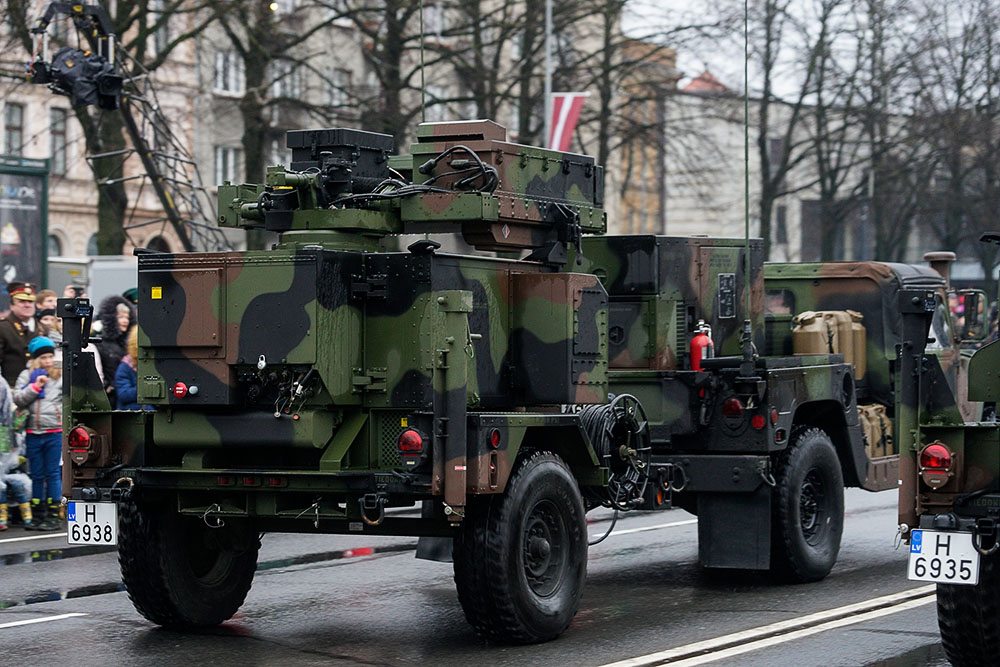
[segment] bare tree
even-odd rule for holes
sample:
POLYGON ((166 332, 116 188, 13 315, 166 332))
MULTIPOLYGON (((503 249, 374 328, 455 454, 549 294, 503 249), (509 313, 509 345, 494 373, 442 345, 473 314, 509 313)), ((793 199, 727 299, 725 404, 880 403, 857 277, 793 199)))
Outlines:
MULTIPOLYGON (((147 74, 155 71, 168 61, 172 52, 204 30, 204 22, 187 20, 203 11, 204 5, 188 0, 165 0, 154 4, 153 0, 118 0, 109 16, 112 30, 119 40, 119 48, 129 56, 118 60, 125 67, 127 75, 147 74), (169 22, 176 32, 163 38, 169 22)), ((124 121, 120 113, 91 107, 77 106, 73 111, 82 128, 88 153, 110 156, 89 160, 98 189, 98 223, 97 242, 99 254, 120 254, 125 240, 125 224, 129 202, 124 179, 125 162, 121 156, 127 148, 124 121)), ((28 54, 32 53, 32 39, 30 28, 38 17, 32 14, 34 4, 24 0, 5 0, 5 12, 11 33, 28 54)), ((81 37, 80 41, 86 48, 87 40, 81 37)))

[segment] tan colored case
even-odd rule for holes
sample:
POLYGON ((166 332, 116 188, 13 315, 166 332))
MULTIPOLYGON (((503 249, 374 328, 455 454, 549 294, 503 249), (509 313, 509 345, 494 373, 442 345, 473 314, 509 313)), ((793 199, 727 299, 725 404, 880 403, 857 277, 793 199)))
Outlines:
POLYGON ((859 419, 864 433, 866 445, 866 452, 870 458, 876 458, 891 455, 895 453, 892 434, 892 424, 886 413, 885 407, 878 404, 872 404, 858 406, 859 419))
POLYGON ((806 311, 795 316, 793 320, 793 353, 798 354, 842 354, 846 362, 852 364, 856 381, 861 379, 865 376, 867 359, 866 348, 866 333, 862 323, 863 316, 856 311, 847 310, 843 311, 806 311))

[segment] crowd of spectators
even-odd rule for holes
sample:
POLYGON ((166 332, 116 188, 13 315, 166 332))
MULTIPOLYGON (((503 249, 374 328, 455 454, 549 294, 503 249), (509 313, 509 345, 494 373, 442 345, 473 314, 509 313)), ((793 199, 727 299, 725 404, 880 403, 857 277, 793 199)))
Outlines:
MULTIPOLYGON (((36 291, 33 285, 21 281, 6 285, 10 302, 9 311, 0 320, 0 441, 0 532, 16 521, 29 530, 51 531, 61 529, 66 515, 62 505, 62 320, 56 315, 57 294, 50 290, 36 291)), ((112 295, 101 302, 94 328, 101 336, 101 343, 88 345, 83 351, 94 354, 96 368, 112 406, 117 409, 138 409, 136 386, 137 337, 135 293, 133 289, 124 293, 130 297, 112 295)), ((82 287, 69 285, 63 294, 66 298, 86 296, 82 287)))

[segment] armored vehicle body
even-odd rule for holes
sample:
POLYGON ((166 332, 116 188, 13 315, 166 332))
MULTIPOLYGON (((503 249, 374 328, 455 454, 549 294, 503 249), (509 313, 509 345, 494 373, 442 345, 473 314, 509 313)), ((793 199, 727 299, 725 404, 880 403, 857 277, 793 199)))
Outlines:
POLYGON ((505 129, 489 121, 422 124, 409 155, 391 155, 392 137, 345 129, 290 132, 291 167, 268 167, 265 184, 220 185, 219 224, 279 232, 281 241, 268 251, 168 254, 139 254, 139 402, 153 409, 133 412, 111 410, 86 351, 92 307, 84 298, 59 302, 65 324, 68 430, 65 473, 76 542, 117 539, 125 584, 138 611, 155 623, 173 626, 211 625, 232 617, 251 587, 261 532, 415 535, 452 544, 457 593, 469 621, 482 635, 506 642, 538 642, 557 637, 578 609, 586 571, 586 511, 603 505, 621 511, 679 505, 699 515, 699 560, 705 567, 768 570, 789 581, 824 578, 836 560, 843 523, 843 485, 883 488, 890 483, 870 476, 851 365, 839 354, 757 355, 766 348, 762 251, 760 241, 659 236, 605 236, 602 169, 591 158, 507 143, 505 129), (520 255, 520 259, 444 252, 430 234, 456 232, 475 250, 520 255), (401 234, 426 235, 403 250, 392 249, 401 234), (386 509, 419 505, 420 517, 386 513, 386 509))
MULTIPOLYGON (((910 547, 908 577, 913 580, 937 582, 938 617, 943 647, 951 663, 959 667, 993 665, 1000 653, 1000 443, 1000 424, 992 413, 971 422, 946 391, 945 369, 933 350, 938 340, 932 296, 926 292, 912 291, 900 302, 904 315, 904 336, 900 364, 902 417, 901 432, 908 435, 900 448, 899 532, 910 547)), ((1000 395, 1000 342, 994 340, 974 353, 968 365, 968 398, 994 407, 1000 395)), ((965 316, 973 326, 982 326, 980 299, 966 297, 965 316)), ((1000 244, 1000 234, 989 233, 982 240, 1000 244)))
MULTIPOLYGON (((852 262, 770 263, 765 266, 767 355, 782 355, 816 352, 843 353, 853 367, 860 420, 865 434, 868 468, 866 477, 882 486, 893 485, 898 477, 899 444, 904 438, 899 428, 895 371, 903 338, 903 316, 897 304, 902 290, 923 289, 934 295, 934 310, 931 323, 933 341, 927 344, 927 353, 934 355, 942 371, 943 384, 936 389, 969 420, 978 420, 983 412, 983 403, 969 401, 967 369, 971 351, 963 349, 962 343, 982 341, 981 332, 955 325, 949 309, 949 297, 956 294, 949 287, 947 264, 934 266, 871 261, 852 262)), ((962 294, 980 294, 978 290, 962 290, 962 294)), ((928 253, 926 258, 943 253, 928 253)))

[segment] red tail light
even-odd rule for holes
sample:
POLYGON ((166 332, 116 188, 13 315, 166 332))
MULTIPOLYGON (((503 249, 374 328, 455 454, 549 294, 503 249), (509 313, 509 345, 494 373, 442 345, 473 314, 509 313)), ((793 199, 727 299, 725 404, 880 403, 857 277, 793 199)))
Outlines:
POLYGON ((421 452, 423 443, 421 435, 416 431, 412 429, 407 429, 399 436, 398 443, 398 449, 402 452, 421 452))
POLYGON ((70 431, 68 435, 68 445, 71 450, 85 450, 89 448, 91 441, 91 437, 88 431, 83 426, 78 426, 70 431))
POLYGON ((764 416, 759 414, 755 414, 751 419, 751 425, 754 429, 759 430, 763 429, 766 423, 764 416))
POLYGON ((173 393, 175 397, 180 398, 184 398, 188 393, 188 387, 182 382, 177 382, 173 388, 173 393))
POLYGON ((732 397, 723 402, 721 411, 724 416, 736 417, 744 415, 744 407, 742 403, 738 398, 732 397))
POLYGON ((499 447, 501 443, 501 435, 499 429, 493 429, 490 434, 490 443, 491 447, 495 449, 499 447))
POLYGON ((922 451, 920 455, 920 468, 929 470, 946 472, 951 469, 952 463, 952 457, 951 453, 945 445, 939 442, 935 442, 926 446, 922 451))

